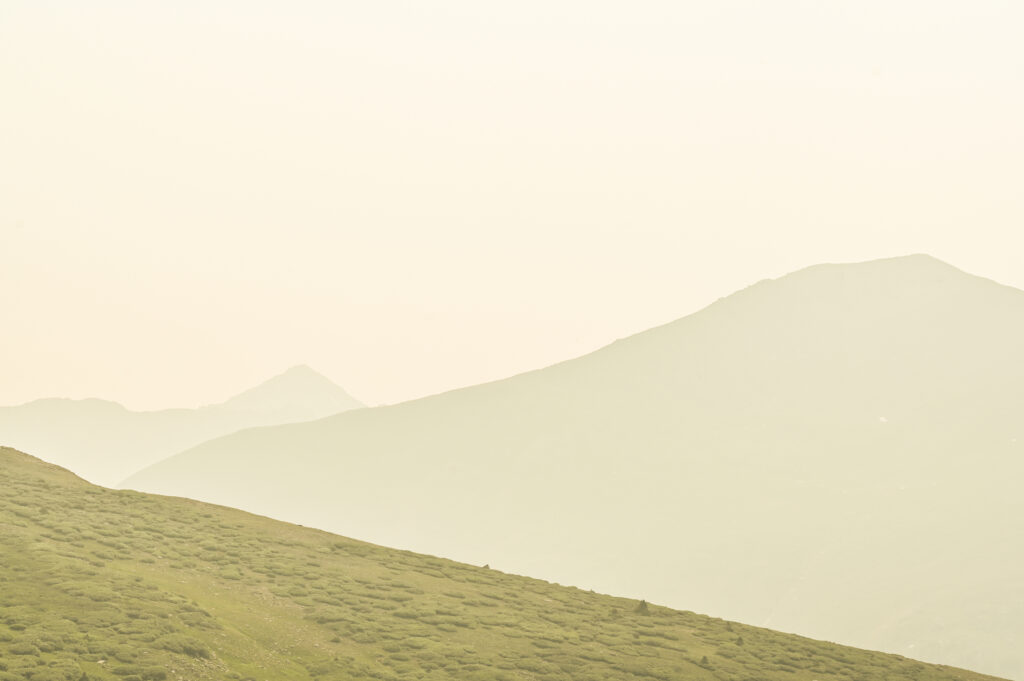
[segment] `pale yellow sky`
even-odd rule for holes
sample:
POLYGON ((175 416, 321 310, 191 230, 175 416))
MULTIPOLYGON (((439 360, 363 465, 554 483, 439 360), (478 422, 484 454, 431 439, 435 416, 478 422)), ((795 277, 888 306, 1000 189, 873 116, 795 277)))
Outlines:
POLYGON ((926 252, 974 273, 1024 288, 1024 47, 1024 5, 1017 2, 590 2, 558 0, 539 2, 91 2, 6 0, 0 7, 0 378, 0 405, 47 396, 106 397, 140 409, 214 402, 297 363, 309 363, 368 403, 395 402, 548 364, 683 315, 760 279, 812 264, 926 252))

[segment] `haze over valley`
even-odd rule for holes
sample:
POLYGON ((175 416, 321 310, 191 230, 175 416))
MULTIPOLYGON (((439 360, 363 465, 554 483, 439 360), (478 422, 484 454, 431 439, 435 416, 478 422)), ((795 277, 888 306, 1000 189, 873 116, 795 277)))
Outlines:
POLYGON ((152 411, 131 411, 114 402, 100 399, 40 399, 21 405, 0 407, 0 443, 33 452, 51 462, 60 465, 97 484, 112 486, 131 474, 168 456, 212 438, 246 428, 315 419, 364 406, 338 386, 305 365, 295 367, 221 403, 190 409, 183 408, 152 411))

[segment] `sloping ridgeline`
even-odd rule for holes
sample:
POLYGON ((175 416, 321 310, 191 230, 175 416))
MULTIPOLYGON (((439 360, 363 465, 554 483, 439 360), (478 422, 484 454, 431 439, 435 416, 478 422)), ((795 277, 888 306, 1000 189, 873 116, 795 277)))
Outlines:
POLYGON ((969 672, 831 644, 584 591, 422 555, 388 549, 222 507, 187 500, 96 487, 55 466, 9 448, 1 448, 0 463, 0 680, 8 680, 313 679, 621 680, 728 679, 913 679, 917 681, 991 678, 969 672))
POLYGON ((1024 439, 1024 292, 970 275, 926 255, 815 267, 753 285, 675 322, 641 333, 577 359, 514 377, 400 404, 352 411, 308 423, 241 431, 176 455, 130 478, 123 487, 218 503, 382 544, 706 613, 742 622, 1024 680, 1024 439))

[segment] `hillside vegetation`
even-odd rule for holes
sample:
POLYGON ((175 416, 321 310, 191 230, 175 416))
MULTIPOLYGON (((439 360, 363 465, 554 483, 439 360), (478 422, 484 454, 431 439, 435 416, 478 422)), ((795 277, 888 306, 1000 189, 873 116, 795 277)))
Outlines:
POLYGON ((975 277, 925 255, 854 264, 817 266, 751 286, 683 319, 624 339, 587 356, 516 377, 388 407, 358 410, 308 423, 248 430, 203 444, 149 468, 124 484, 135 489, 220 503, 382 544, 710 614, 747 623, 1024 680, 1024 498, 1019 489, 1024 461, 1024 292, 975 277))
POLYGON ((294 680, 405 679, 616 681, 732 680, 849 680, 980 681, 991 677, 793 636, 425 556, 383 548, 225 508, 187 500, 95 487, 62 469, 6 447, 0 450, 0 681, 219 679, 294 680))

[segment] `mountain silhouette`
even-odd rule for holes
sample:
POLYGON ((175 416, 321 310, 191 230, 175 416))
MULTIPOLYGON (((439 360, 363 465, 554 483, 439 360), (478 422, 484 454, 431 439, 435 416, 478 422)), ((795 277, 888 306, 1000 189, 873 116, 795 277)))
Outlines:
POLYGON ((184 449, 209 439, 245 428, 311 420, 363 406, 338 386, 306 366, 298 366, 222 403, 191 409, 170 409, 154 411, 131 411, 114 402, 97 399, 78 400, 51 398, 37 400, 18 406, 0 407, 0 444, 31 450, 95 483, 113 485, 131 473, 184 449))
POLYGON ((861 263, 819 265, 748 287, 682 319, 614 343, 586 356, 508 379, 391 406, 349 412, 307 423, 244 431, 208 442, 159 463, 124 481, 126 487, 211 501, 380 543, 611 593, 617 593, 818 638, 1024 679, 1024 497, 1019 492, 1024 453, 1024 292, 973 276, 928 256, 916 255, 861 263))
POLYGON ((222 410, 289 413, 296 420, 308 420, 364 406, 327 378, 305 365, 297 365, 257 386, 214 406, 222 410))

